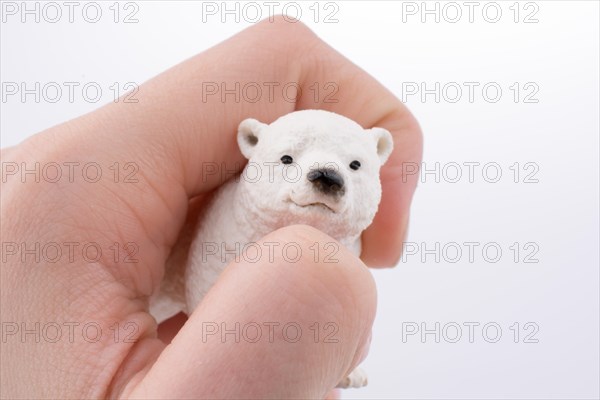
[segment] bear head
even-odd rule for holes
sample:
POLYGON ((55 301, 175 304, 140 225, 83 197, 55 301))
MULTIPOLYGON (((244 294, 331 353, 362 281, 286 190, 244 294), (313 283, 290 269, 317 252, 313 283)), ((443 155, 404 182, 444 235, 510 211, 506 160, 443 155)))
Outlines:
POLYGON ((253 119, 247 119, 241 122, 238 131, 238 142, 241 152, 249 161, 241 176, 241 198, 255 222, 270 225, 273 229, 292 224, 305 224, 310 225, 343 242, 349 238, 356 239, 372 222, 381 198, 380 168, 386 161, 393 149, 392 135, 383 128, 364 129, 352 120, 334 113, 320 110, 304 110, 291 113, 281 117, 271 124, 265 124, 253 119))

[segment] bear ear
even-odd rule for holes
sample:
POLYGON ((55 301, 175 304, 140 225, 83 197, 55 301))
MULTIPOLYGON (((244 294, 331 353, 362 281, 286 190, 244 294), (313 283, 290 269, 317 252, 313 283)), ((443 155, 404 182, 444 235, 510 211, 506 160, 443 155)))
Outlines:
POLYGON ((387 129, 381 128, 376 127, 368 130, 376 144, 377 153, 380 159, 382 165, 386 162, 391 153, 393 149, 393 141, 391 133, 387 129))
POLYGON ((243 155, 248 159, 250 159, 259 140, 261 130, 268 125, 262 123, 255 119, 249 118, 241 122, 238 128, 238 132, 237 139, 239 147, 243 155))

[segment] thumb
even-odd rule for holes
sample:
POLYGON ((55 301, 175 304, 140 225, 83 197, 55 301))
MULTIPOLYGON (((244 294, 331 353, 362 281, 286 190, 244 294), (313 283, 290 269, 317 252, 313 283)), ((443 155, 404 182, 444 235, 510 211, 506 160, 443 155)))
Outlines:
POLYGON ((292 226, 275 231, 262 239, 250 254, 229 265, 211 290, 170 344, 162 352, 153 366, 129 394, 134 398, 322 398, 361 361, 366 353, 376 306, 376 291, 372 277, 365 265, 335 240, 312 228, 305 226, 292 226))

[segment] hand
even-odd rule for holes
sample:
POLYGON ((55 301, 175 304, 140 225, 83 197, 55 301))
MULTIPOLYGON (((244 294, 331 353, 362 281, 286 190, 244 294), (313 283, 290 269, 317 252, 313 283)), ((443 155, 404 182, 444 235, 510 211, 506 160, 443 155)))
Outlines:
POLYGON ((166 261, 187 218, 201 209, 203 201, 222 181, 218 174, 203 177, 203 163, 224 164, 228 170, 244 166, 235 138, 237 124, 248 116, 268 123, 296 109, 317 108, 330 110, 353 119, 365 127, 381 126, 393 133, 396 149, 382 171, 383 199, 373 225, 363 234, 363 261, 370 266, 391 266, 399 259, 408 221, 409 207, 417 178, 402 176, 402 162, 420 162, 421 136, 418 125, 406 108, 375 80, 325 44, 300 23, 290 23, 280 18, 262 22, 143 84, 137 94, 138 104, 112 103, 96 111, 40 133, 17 146, 3 151, 2 230, 1 306, 2 310, 2 398, 94 398, 105 397, 160 398, 251 398, 274 397, 322 398, 366 356, 375 311, 376 290, 366 265, 341 248, 334 264, 315 263, 308 248, 314 243, 333 240, 310 227, 294 226, 271 233, 263 241, 298 242, 304 251, 301 261, 292 265, 276 255, 274 262, 231 263, 210 293, 182 327, 170 320, 160 330, 164 337, 178 333, 168 347, 157 335, 158 327, 148 312, 148 298, 158 287, 166 261), (230 89, 238 82, 298 82, 307 94, 312 83, 336 82, 338 103, 326 103, 308 94, 291 103, 276 89, 273 100, 264 95, 256 102, 221 102, 220 96, 202 97, 204 82, 224 83, 230 89), (236 322, 293 321, 305 328, 302 339, 293 345, 277 336, 272 344, 266 340, 255 343, 201 339, 205 321, 225 321, 230 329, 236 322), (64 177, 55 183, 14 172, 14 165, 32 167, 77 162, 79 167, 96 162, 103 175, 93 184, 95 169, 86 171, 86 181, 76 168, 72 182, 64 177), (315 342, 307 328, 316 321, 336 321, 338 344, 315 342), (59 262, 51 262, 56 250, 46 244, 57 243, 64 253, 59 262), (24 249, 35 249, 36 244, 47 250, 39 260, 24 249), (103 251, 96 260, 94 250, 81 251, 85 243, 93 243, 103 251), (126 182, 124 177, 133 171, 138 182, 126 182), (67 257, 68 243, 79 243, 67 257), (115 184, 115 169, 122 173, 115 184), (59 328, 63 335, 53 343, 59 328))

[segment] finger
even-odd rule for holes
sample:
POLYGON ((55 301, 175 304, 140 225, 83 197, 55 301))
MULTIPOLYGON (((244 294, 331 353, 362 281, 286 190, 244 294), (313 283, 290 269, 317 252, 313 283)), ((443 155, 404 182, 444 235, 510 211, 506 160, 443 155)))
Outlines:
POLYGON ((313 228, 302 226, 292 226, 272 233, 261 241, 262 255, 256 263, 242 261, 229 265, 218 281, 172 342, 162 353, 150 370, 128 394, 134 398, 324 398, 330 390, 358 364, 364 356, 375 313, 376 295, 373 279, 365 266, 341 246, 335 257, 338 262, 328 263, 314 258, 311 245, 337 242, 313 228), (295 263, 285 258, 281 248, 288 243, 295 243, 301 250, 301 256, 295 263), (269 247, 276 249, 271 260, 266 243, 279 243, 269 247))

